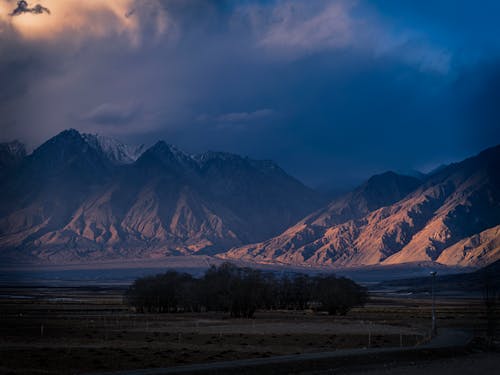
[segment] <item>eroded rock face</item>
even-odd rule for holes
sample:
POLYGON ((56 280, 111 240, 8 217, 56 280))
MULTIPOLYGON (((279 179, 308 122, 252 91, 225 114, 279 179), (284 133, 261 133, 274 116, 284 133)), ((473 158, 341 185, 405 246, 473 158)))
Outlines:
POLYGON ((162 141, 143 151, 100 136, 83 135, 75 130, 67 130, 49 140, 28 156, 20 143, 0 144, 0 171, 3 175, 0 184, 0 255, 3 259, 60 262, 70 261, 160 257, 179 254, 218 254, 223 258, 302 265, 327 265, 343 267, 427 261, 464 266, 485 265, 499 258, 500 192, 500 147, 491 148, 474 157, 440 169, 431 175, 419 179, 390 172, 372 177, 365 184, 321 208, 321 198, 270 161, 258 161, 226 153, 209 152, 201 155, 189 155, 162 141))
POLYGON ((500 147, 496 146, 462 162, 451 165, 428 177, 420 185, 417 181, 405 180, 389 175, 376 176, 377 185, 391 187, 375 195, 369 185, 373 178, 354 192, 332 202, 325 208, 307 217, 278 236, 264 242, 232 249, 222 256, 228 259, 246 259, 264 262, 278 262, 294 264, 353 266, 402 263, 420 261, 437 261, 445 264, 466 266, 487 264, 499 258, 498 249, 498 226, 500 222, 500 147))
POLYGON ((277 234, 324 203, 319 195, 288 175, 272 162, 254 160, 224 153, 209 153, 191 156, 164 142, 159 142, 138 156, 136 148, 125 146, 116 141, 97 136, 82 135, 75 130, 68 130, 47 141, 15 167, 0 184, 0 256, 6 259, 64 261, 132 258, 199 253, 217 253, 238 245, 263 240, 277 234))

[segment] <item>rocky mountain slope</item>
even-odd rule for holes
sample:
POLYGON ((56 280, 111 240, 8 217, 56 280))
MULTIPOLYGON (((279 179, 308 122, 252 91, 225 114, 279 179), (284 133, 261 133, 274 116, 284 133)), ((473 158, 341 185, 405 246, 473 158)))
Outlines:
POLYGON ((246 259, 261 262, 276 262, 290 264, 329 265, 344 267, 383 264, 393 264, 422 261, 436 261, 444 264, 470 266, 487 264, 499 258, 498 250, 500 215, 500 145, 483 152, 477 156, 443 168, 429 176, 420 183, 408 178, 396 180, 394 175, 377 176, 382 181, 381 186, 391 188, 379 190, 369 188, 374 179, 354 192, 334 201, 327 207, 307 217, 278 236, 266 241, 233 249, 221 256, 227 259, 246 259))
POLYGON ((30 260, 58 262, 109 259, 162 257, 166 255, 219 252, 238 245, 263 240, 277 234, 322 204, 322 199, 314 192, 287 174, 272 162, 252 160, 235 155, 214 152, 191 156, 161 141, 137 156, 138 150, 99 136, 82 135, 75 130, 68 130, 61 133, 43 144, 27 157, 3 179, 0 185, 0 256, 6 260, 26 261, 30 260))
POLYGON ((435 262, 456 266, 483 266, 500 258, 500 145, 462 162, 443 167, 426 176, 412 177, 390 172, 374 176, 358 188, 334 200, 321 209, 322 198, 271 162, 253 160, 236 155, 216 152, 189 155, 161 140, 150 148, 129 146, 109 138, 67 130, 50 139, 28 156, 20 142, 0 144, 0 256, 4 261, 73 262, 119 259, 160 258, 169 255, 209 254, 232 260, 317 266, 354 267, 369 265, 389 265, 413 262, 435 262))

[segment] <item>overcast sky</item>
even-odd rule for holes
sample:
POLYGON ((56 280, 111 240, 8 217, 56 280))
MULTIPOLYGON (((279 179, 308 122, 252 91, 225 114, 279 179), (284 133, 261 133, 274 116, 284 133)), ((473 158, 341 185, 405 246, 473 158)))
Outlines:
POLYGON ((0 142, 18 138, 33 147, 66 128, 112 136, 128 143, 152 143, 160 138, 189 152, 220 150, 278 162, 284 169, 310 185, 340 187, 355 184, 371 174, 388 170, 427 170, 443 162, 458 161, 500 141, 500 1, 420 0, 325 1, 305 0, 264 1, 154 0, 37 0, 18 5, 18 1, 0 0, 0 142))

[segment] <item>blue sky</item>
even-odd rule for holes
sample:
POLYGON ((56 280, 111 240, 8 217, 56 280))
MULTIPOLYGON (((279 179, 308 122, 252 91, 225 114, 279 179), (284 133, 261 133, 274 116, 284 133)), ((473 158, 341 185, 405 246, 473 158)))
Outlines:
POLYGON ((370 175, 387 170, 429 169, 441 163, 458 160, 500 142, 500 26, 497 20, 500 9, 499 1, 322 1, 318 0, 298 1, 118 0, 114 2, 63 0, 40 0, 51 13, 9 15, 16 7, 16 1, 0 0, 0 140, 20 139, 34 146, 69 126, 85 132, 96 132, 132 143, 151 143, 161 138, 188 151, 222 150, 277 161, 284 169, 312 186, 346 187, 357 183, 370 175))

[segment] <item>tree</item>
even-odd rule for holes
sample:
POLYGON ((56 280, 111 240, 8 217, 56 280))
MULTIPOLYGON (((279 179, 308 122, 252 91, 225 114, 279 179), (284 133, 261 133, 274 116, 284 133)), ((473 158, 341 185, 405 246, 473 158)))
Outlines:
POLYGON ((188 274, 171 271, 161 274, 137 279, 127 290, 125 300, 139 312, 173 313, 191 311, 220 311, 225 312, 236 318, 252 318, 258 309, 294 309, 303 310, 315 305, 317 310, 326 311, 330 314, 345 314, 354 306, 363 305, 367 297, 366 290, 347 278, 337 278, 333 275, 310 276, 305 274, 286 275, 279 277, 272 273, 249 268, 241 268, 229 263, 224 263, 218 267, 213 266, 208 269, 202 278, 197 279, 188 274))

